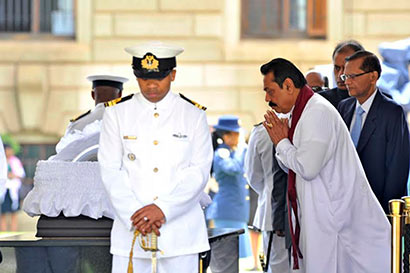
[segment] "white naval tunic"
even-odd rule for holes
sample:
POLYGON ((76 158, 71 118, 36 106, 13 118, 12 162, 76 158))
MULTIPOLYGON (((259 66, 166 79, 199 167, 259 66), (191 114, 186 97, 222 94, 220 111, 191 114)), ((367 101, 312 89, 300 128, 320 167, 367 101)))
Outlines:
POLYGON ((253 128, 249 139, 248 148, 245 158, 245 164, 244 166, 246 175, 250 185, 258 195, 258 204, 255 215, 253 225, 263 231, 272 231, 272 216, 271 200, 273 185, 272 159, 273 153, 273 144, 266 130, 262 124, 253 128))
POLYGON ((64 136, 59 141, 56 146, 56 152, 58 153, 67 146, 67 145, 76 140, 82 138, 86 135, 91 134, 99 130, 100 123, 94 124, 95 128, 90 128, 89 132, 86 131, 85 128, 96 121, 102 120, 104 113, 105 108, 103 103, 98 103, 93 110, 89 111, 89 113, 82 117, 77 120, 70 122, 66 129, 64 136))
MULTIPOLYGON (((162 210, 166 218, 166 222, 160 229, 161 235, 158 240, 159 249, 163 250, 163 255, 159 253, 159 258, 198 253, 209 249, 206 226, 203 212, 199 203, 199 198, 207 182, 213 157, 211 139, 205 113, 170 91, 159 103, 152 103, 147 100, 139 93, 129 100, 106 109, 102 125, 99 154, 98 155, 103 182, 115 210, 116 214, 111 234, 111 254, 122 256, 129 256, 133 233, 130 218, 134 212, 146 205, 154 203, 162 210)), ((137 244, 134 250, 134 257, 149 258, 152 254, 143 251, 137 244)))
POLYGON ((390 271, 390 225, 382 209, 370 187, 346 126, 336 109, 321 96, 315 94, 308 102, 295 129, 293 146, 288 139, 281 140, 276 147, 276 157, 287 167, 296 173, 296 183, 301 231, 300 247, 304 258, 300 260, 302 269, 297 272, 318 273, 363 273, 367 272, 378 273, 385 273, 390 271))
MULTIPOLYGON (((258 204, 254 220, 253 225, 263 231, 263 248, 266 256, 269 243, 269 231, 273 231, 272 223, 275 219, 272 219, 272 193, 274 181, 273 180, 273 144, 264 126, 261 124, 253 128, 249 139, 248 148, 245 158, 245 170, 249 183, 258 195, 258 204)), ((288 250, 285 243, 285 237, 280 237, 274 234, 272 238, 268 272, 279 272, 284 273, 289 272, 288 250)))

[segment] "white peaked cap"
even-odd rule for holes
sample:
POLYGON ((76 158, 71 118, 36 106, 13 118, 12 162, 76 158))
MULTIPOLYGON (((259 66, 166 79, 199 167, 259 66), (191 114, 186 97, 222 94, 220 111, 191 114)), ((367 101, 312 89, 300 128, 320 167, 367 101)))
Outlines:
POLYGON ((129 79, 124 77, 109 75, 102 75, 98 74, 100 75, 91 75, 87 77, 87 81, 88 80, 92 82, 97 81, 111 81, 115 82, 124 83, 128 81, 129 79))
POLYGON ((175 57, 184 51, 185 50, 181 47, 169 44, 166 44, 159 41, 151 41, 153 42, 149 42, 129 47, 125 48, 125 51, 135 57, 139 58, 143 58, 147 53, 151 53, 160 59, 163 58, 170 58, 175 57))

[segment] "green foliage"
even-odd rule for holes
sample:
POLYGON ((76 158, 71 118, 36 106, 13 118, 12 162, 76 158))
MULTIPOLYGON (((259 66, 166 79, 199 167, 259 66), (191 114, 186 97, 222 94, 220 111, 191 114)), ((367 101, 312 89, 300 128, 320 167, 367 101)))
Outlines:
POLYGON ((5 133, 6 134, 1 134, 1 137, 3 144, 7 144, 8 145, 14 150, 15 154, 19 154, 20 150, 21 152, 21 147, 19 143, 12 137, 12 135, 5 133))

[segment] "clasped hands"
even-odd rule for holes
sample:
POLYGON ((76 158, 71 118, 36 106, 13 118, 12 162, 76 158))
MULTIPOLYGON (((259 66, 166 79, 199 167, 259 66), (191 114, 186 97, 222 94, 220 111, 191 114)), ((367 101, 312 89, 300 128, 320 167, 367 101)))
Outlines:
POLYGON ((159 230, 165 222, 165 216, 162 211, 158 206, 154 204, 149 205, 145 206, 138 210, 132 215, 130 219, 132 223, 136 230, 137 230, 144 236, 149 233, 153 231, 157 236, 160 236, 160 232, 159 230))
POLYGON ((274 144, 276 146, 282 139, 287 138, 288 138, 288 133, 289 129, 288 120, 289 119, 285 118, 280 119, 273 111, 269 110, 268 110, 266 114, 264 116, 265 120, 263 123, 263 125, 266 129, 268 133, 270 138, 274 144))

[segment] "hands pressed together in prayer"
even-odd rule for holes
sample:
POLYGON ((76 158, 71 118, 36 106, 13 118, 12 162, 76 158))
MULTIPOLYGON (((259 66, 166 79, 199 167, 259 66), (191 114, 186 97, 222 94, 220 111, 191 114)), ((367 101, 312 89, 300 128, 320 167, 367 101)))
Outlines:
POLYGON ((131 220, 134 227, 144 236, 149 233, 153 231, 157 236, 160 236, 160 232, 159 230, 165 222, 165 216, 160 208, 154 204, 149 205, 145 206, 138 210, 131 216, 131 220))
POLYGON ((288 119, 286 118, 279 119, 276 114, 272 111, 268 110, 266 114, 264 116, 265 120, 263 124, 267 131, 271 139, 275 146, 283 139, 288 137, 289 126, 288 123, 288 119))

